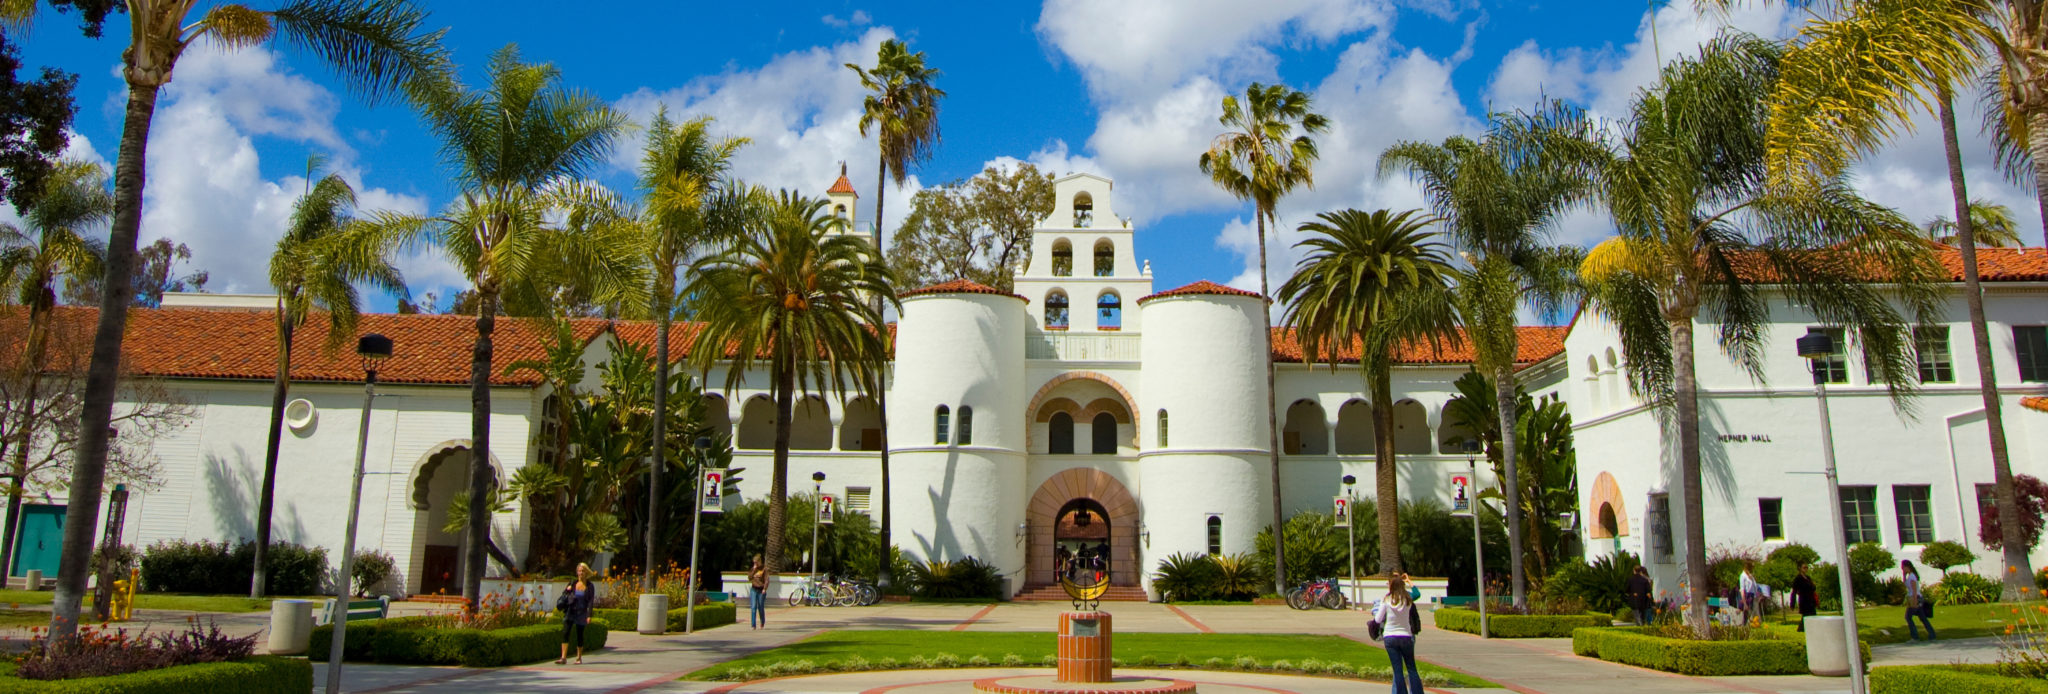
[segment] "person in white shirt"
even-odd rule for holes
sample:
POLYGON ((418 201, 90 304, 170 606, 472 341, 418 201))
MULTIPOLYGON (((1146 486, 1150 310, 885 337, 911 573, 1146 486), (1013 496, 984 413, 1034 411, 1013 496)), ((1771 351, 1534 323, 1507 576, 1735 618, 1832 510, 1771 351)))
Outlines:
POLYGON ((1745 625, 1750 623, 1758 615, 1761 604, 1761 587, 1752 574, 1752 566, 1745 561, 1739 580, 1739 596, 1743 621, 1745 625))
POLYGON ((1394 694, 1425 694, 1415 659, 1415 635, 1419 620, 1413 600, 1406 584, 1406 575, 1397 573, 1389 577, 1387 595, 1374 606, 1371 620, 1381 626, 1383 644, 1390 661, 1394 694))
POLYGON ((1901 560, 1900 567, 1906 590, 1905 620, 1909 630, 1909 636, 1915 641, 1919 640, 1918 631, 1913 620, 1917 617, 1926 628, 1929 642, 1936 639, 1935 630, 1931 623, 1932 605, 1922 593, 1920 577, 1914 564, 1909 560, 1901 560))

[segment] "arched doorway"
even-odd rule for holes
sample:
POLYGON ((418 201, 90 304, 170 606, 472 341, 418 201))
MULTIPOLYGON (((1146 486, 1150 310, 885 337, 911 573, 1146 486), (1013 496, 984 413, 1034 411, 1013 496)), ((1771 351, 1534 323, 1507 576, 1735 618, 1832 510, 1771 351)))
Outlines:
MULTIPOLYGON (((448 511, 456 495, 468 490, 471 455, 468 439, 456 439, 432 446, 417 464, 411 476, 410 499, 414 514, 412 575, 415 594, 459 595, 462 572, 462 533, 447 531, 448 511)), ((501 466, 493 455, 490 467, 494 486, 503 478, 501 466)))
POLYGON ((1056 573, 1069 565, 1083 572, 1107 567, 1112 550, 1107 511, 1095 499, 1077 498, 1070 501, 1058 512, 1054 526, 1055 560, 1056 573))
POLYGON ((1124 485, 1107 472, 1088 468, 1072 468, 1056 474, 1036 490, 1027 509, 1027 586, 1033 587, 1054 584, 1058 549, 1063 546, 1076 553, 1081 545, 1094 546, 1099 553, 1106 543, 1112 585, 1140 586, 1143 577, 1137 566, 1137 547, 1138 504, 1124 485))

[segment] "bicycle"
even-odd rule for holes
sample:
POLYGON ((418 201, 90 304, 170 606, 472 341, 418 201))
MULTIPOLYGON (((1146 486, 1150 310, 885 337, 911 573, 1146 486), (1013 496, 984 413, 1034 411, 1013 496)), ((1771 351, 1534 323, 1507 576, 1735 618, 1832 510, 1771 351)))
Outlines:
POLYGON ((1336 584, 1335 579, 1321 579, 1307 582, 1290 590, 1286 596, 1287 603, 1292 609, 1305 610, 1321 607, 1328 609, 1342 609, 1348 605, 1348 601, 1336 584))
POLYGON ((822 581, 815 581, 805 578, 799 590, 788 596, 787 601, 788 605, 792 607, 803 605, 812 606, 833 606, 840 597, 830 589, 830 586, 822 581))

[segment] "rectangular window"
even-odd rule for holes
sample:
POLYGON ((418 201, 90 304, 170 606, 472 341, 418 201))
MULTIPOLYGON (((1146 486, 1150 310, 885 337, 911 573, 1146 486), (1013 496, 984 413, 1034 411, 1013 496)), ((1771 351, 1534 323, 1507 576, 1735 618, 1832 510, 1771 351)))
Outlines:
POLYGON ((1651 553, 1660 563, 1670 563, 1673 558, 1673 546, 1668 493, 1658 493, 1650 495, 1649 514, 1649 524, 1651 528, 1651 553))
POLYGON ((2048 382, 2048 326, 2014 326, 2013 330, 2015 349, 2019 365, 2020 380, 2030 382, 2048 382))
POLYGON ((1782 500, 1777 498, 1764 498, 1759 500, 1759 508, 1762 536, 1765 540, 1783 539, 1782 518, 1782 500))
POLYGON ((1841 486, 1840 491, 1845 533, 1845 541, 1849 544, 1881 541, 1881 534, 1876 506, 1877 489, 1873 486, 1841 486))
POLYGON ((1914 329, 1915 345, 1918 364, 1919 378, 1922 383, 1951 383, 1955 381, 1949 342, 1949 329, 1943 325, 1933 327, 1919 327, 1914 329))
POLYGON ((1929 544, 1934 541, 1930 504, 1931 490, 1928 485, 1894 485, 1893 490, 1900 545, 1929 544))
POLYGON ((871 487, 848 487, 844 489, 843 506, 846 511, 853 512, 865 513, 870 509, 871 487))
POLYGON ((1832 351, 1826 356, 1811 360, 1814 383, 1843 384, 1848 383, 1847 345, 1843 328, 1811 328, 1810 331, 1826 334, 1832 342, 1832 351))

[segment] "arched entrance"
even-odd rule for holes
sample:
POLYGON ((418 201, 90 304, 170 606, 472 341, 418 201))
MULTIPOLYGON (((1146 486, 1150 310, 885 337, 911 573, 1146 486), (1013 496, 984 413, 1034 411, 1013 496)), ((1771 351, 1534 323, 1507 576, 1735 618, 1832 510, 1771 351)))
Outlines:
POLYGON ((1084 546, 1101 553, 1105 544, 1112 585, 1137 586, 1142 582, 1136 559, 1138 504, 1126 487, 1107 472, 1088 468, 1074 468, 1057 473, 1036 490, 1027 509, 1027 586, 1034 587, 1054 584, 1058 550, 1063 547, 1076 556, 1084 546))
MULTIPOLYGON (((446 530, 448 512, 454 497, 468 488, 471 453, 468 439, 456 439, 434 445, 416 464, 411 477, 410 500, 414 513, 413 552, 414 590, 415 594, 460 594, 460 578, 462 574, 462 534, 446 530)), ((490 466, 494 483, 502 479, 502 469, 493 455, 490 466)))

